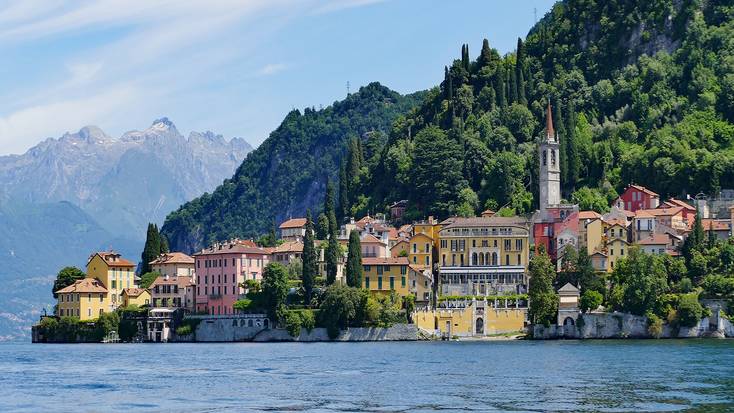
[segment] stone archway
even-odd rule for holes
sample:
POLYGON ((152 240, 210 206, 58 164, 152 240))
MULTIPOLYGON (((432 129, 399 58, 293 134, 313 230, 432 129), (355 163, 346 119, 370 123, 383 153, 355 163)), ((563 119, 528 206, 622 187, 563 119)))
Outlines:
POLYGON ((575 325, 575 320, 571 317, 566 317, 564 320, 563 325, 566 326, 571 326, 571 327, 575 325))
POLYGON ((475 333, 479 335, 483 335, 484 333, 484 322, 483 318, 479 317, 478 317, 475 322, 475 333))

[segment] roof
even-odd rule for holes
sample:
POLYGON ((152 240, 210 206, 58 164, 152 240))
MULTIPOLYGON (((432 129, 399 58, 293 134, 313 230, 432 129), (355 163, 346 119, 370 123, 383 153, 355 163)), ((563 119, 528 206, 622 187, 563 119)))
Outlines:
POLYGON ((649 210, 640 209, 642 210, 637 210, 635 213, 635 218, 654 218, 654 215, 649 212, 647 211, 649 210))
POLYGON ((495 226, 510 226, 514 225, 527 226, 529 222, 525 218, 516 216, 510 217, 505 217, 494 216, 490 217, 467 217, 469 218, 458 217, 454 218, 452 222, 442 228, 444 229, 448 229, 456 227, 472 227, 495 226))
POLYGON ((625 228, 627 227, 627 222, 623 220, 614 218, 616 219, 612 219, 605 221, 608 225, 613 226, 619 225, 625 228))
POLYGON ((659 197, 659 195, 653 191, 645 187, 640 185, 631 184, 627 187, 629 188, 633 188, 637 190, 645 193, 651 196, 655 197, 659 197))
POLYGON ((398 231, 397 229, 393 227, 389 227, 389 231, 388 238, 392 240, 398 239, 398 231))
POLYGON ((422 237, 432 241, 433 239, 433 238, 426 234, 422 232, 419 232, 412 236, 410 239, 411 240, 415 239, 419 237, 422 237))
POLYGON ((375 257, 363 257, 362 260, 362 265, 409 265, 408 257, 393 257, 389 258, 375 257))
POLYGON ((555 134, 553 124, 552 114, 550 101, 549 99, 547 107, 546 122, 546 130, 547 136, 555 136, 555 134))
POLYGON ((191 285, 195 285, 191 277, 185 276, 176 276, 167 278, 163 276, 159 276, 151 283, 150 287, 151 291, 153 287, 157 285, 178 285, 179 287, 183 287, 191 285))
POLYGON ((559 289, 558 292, 567 292, 578 293, 579 291, 579 289, 570 283, 567 283, 559 289))
POLYGON ((598 213, 595 211, 579 211, 578 219, 581 220, 592 219, 601 219, 602 215, 598 213))
POLYGON ((684 201, 673 198, 671 198, 664 202, 671 205, 669 206, 678 206, 692 211, 696 211, 696 208, 688 203, 684 201))
POLYGON ((726 219, 701 219, 702 226, 705 231, 713 230, 714 231, 728 231, 730 228, 730 220, 726 219))
POLYGON ((602 251, 595 251, 595 252, 591 254, 591 256, 598 255, 605 257, 607 257, 607 254, 602 251))
POLYGON ((72 284, 56 291, 57 294, 62 293, 107 293, 108 291, 102 282, 95 278, 91 278, 87 277, 76 281, 72 284))
POLYGON ((651 236, 647 238, 635 242, 640 245, 666 245, 670 243, 670 237, 666 234, 655 233, 651 236))
POLYGON ((194 258, 186 254, 179 252, 172 252, 168 253, 162 254, 159 257, 149 263, 150 265, 163 264, 191 264, 193 265, 195 261, 194 258))
POLYGON ((270 253, 272 254, 275 253, 300 252, 304 251, 303 250, 304 244, 299 241, 288 241, 278 246, 274 247, 270 253))
POLYGON ((363 235, 361 239, 361 243, 377 243, 384 244, 381 240, 375 237, 374 235, 368 233, 364 235, 363 235))
POLYGON ((193 254, 194 257, 198 256, 207 255, 227 254, 234 253, 256 254, 269 255, 269 252, 259 247, 251 247, 241 244, 243 243, 228 242, 223 243, 219 243, 193 254))
POLYGON ((281 229, 296 228, 300 228, 305 226, 307 222, 307 218, 291 218, 280 224, 279 228, 281 229))
POLYGON ((485 209, 487 210, 482 211, 480 215, 483 216, 492 216, 496 214, 496 211, 494 211, 490 209, 485 209))
POLYGON ((643 211, 650 214, 653 216, 671 216, 679 214, 683 211, 683 207, 675 207, 671 208, 664 208, 648 209, 643 211))
POLYGON ((130 297, 137 297, 146 292, 147 292, 147 290, 142 288, 125 288, 127 289, 123 289, 123 294, 125 294, 130 297))
POLYGON ((120 254, 114 251, 103 251, 101 252, 96 252, 90 256, 88 262, 92 260, 97 254, 108 266, 121 267, 135 267, 136 265, 130 261, 126 259, 122 258, 120 254))

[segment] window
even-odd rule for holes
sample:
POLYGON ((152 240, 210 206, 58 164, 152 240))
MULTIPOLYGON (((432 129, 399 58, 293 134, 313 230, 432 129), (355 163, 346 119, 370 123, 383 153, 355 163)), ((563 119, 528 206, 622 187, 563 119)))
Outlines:
POLYGON ((101 304, 104 300, 104 298, 103 294, 101 294, 100 293, 99 298, 101 304))
POLYGON ((407 267, 403 265, 404 266, 400 266, 400 272, 403 276, 404 275, 407 273, 407 267))
POLYGON ((225 258, 223 263, 224 265, 222 266, 227 267, 227 261, 225 258))
POLYGON ((546 166, 547 164, 547 155, 545 151, 543 151, 542 156, 542 160, 543 166, 546 166))
POLYGON ((494 239, 496 240, 493 240, 493 247, 496 247, 494 248, 498 247, 498 240, 494 239))
POLYGON ((510 264, 510 257, 508 253, 506 256, 506 261, 505 259, 506 264, 504 264, 509 266, 510 264))
POLYGON ((555 150, 551 150, 551 165, 554 166, 556 165, 556 152, 555 150))
POLYGON ((92 312, 91 308, 88 308, 88 316, 91 317, 91 312, 92 312))
POLYGON ((472 247, 476 247, 476 240, 473 239, 472 242, 472 247))
POLYGON ((412 244, 413 250, 414 255, 417 251, 417 244, 415 243, 412 244))
POLYGON ((383 273, 383 266, 379 265, 376 266, 377 270, 377 274, 379 275, 382 275, 383 273))
POLYGON ((610 249, 610 256, 613 256, 614 254, 614 249, 610 249))
POLYGON ((381 290, 382 288, 382 277, 378 277, 378 289, 381 290))
POLYGON ((395 283, 395 278, 393 277, 389 277, 389 282, 390 290, 394 290, 395 288, 394 281, 395 283))
POLYGON ((428 243, 425 244, 425 248, 424 252, 426 253, 430 253, 430 244, 428 243))
POLYGON ((511 240, 507 239, 505 240, 504 241, 504 249, 506 250, 510 250, 511 248, 511 240))
POLYGON ((521 239, 517 239, 515 243, 516 245, 516 250, 521 251, 523 248, 523 240, 521 239))
POLYGON ((427 255, 425 258, 425 265, 430 265, 429 262, 429 258, 427 255))
POLYGON ((369 277, 365 277, 365 288, 368 289, 370 288, 370 279, 369 277))
POLYGON ((404 276, 402 277, 401 278, 401 283, 402 287, 406 287, 406 277, 404 276))
POLYGON ((521 255, 519 254, 517 254, 517 265, 522 265, 521 260, 521 255))
POLYGON ((417 263, 417 256, 413 256, 413 260, 414 264, 417 263))
POLYGON ((227 295, 227 286, 224 286, 224 295, 227 295))
POLYGON ((234 258, 232 258, 232 266, 235 267, 236 265, 236 259, 234 258))
POLYGON ((620 251, 620 255, 623 256, 624 256, 624 248, 621 248, 620 251))
POLYGON ((370 272, 371 270, 371 266, 369 265, 364 265, 364 271, 366 272, 370 272))
POLYGON ((447 248, 447 240, 440 240, 440 247, 444 249, 447 248))

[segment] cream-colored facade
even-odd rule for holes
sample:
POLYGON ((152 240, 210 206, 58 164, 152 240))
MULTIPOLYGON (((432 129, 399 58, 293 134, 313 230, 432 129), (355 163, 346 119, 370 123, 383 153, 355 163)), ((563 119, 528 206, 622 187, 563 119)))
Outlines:
POLYGON ((133 288, 137 287, 134 274, 135 264, 123 258, 118 253, 110 251, 111 252, 98 252, 90 256, 87 265, 87 278, 95 278, 102 282, 108 291, 105 301, 105 311, 113 311, 118 307, 124 304, 123 301, 122 293, 125 288, 133 288))
POLYGON ((492 295, 496 294, 524 292, 527 284, 526 269, 529 259, 529 230, 527 220, 519 217, 493 217, 456 218, 439 231, 440 245, 438 266, 441 279, 441 295, 492 295))
POLYGON ((176 277, 188 277, 193 279, 195 274, 194 267, 195 262, 194 258, 186 254, 179 252, 163 253, 153 261, 149 263, 153 272, 158 272, 161 276, 176 277))
POLYGON ((599 251, 603 248, 604 230, 602 220, 598 218, 592 219, 580 219, 579 226, 579 249, 585 249, 589 255, 594 253, 595 251, 599 251))
POLYGON ((78 280, 73 284, 56 291, 57 297, 57 310, 56 315, 60 317, 69 316, 77 317, 83 321, 96 319, 107 310, 107 290, 100 280, 92 278, 86 278, 78 280))

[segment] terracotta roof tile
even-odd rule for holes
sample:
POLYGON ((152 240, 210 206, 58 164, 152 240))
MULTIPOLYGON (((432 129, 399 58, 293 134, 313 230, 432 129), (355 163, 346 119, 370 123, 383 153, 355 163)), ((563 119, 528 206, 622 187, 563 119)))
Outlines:
POLYGON ((639 185, 632 184, 628 186, 631 187, 655 197, 659 197, 659 195, 653 191, 643 186, 639 185))
POLYGON ((595 211, 580 211, 578 217, 581 220, 592 219, 601 219, 601 214, 600 214, 595 211))
POLYGON ((140 288, 125 288, 127 289, 123 289, 123 294, 125 294, 130 297, 137 297, 147 291, 146 289, 140 288))
POLYGON ((635 242, 640 245, 667 245, 670 243, 670 239, 669 235, 656 233, 649 237, 635 242))
POLYGON ((179 252, 172 252, 168 253, 162 254, 159 257, 149 263, 150 265, 163 264, 191 264, 193 265, 195 261, 194 258, 186 254, 179 252))
POLYGON ((280 224, 279 228, 281 229, 296 228, 300 228, 305 226, 307 221, 306 218, 292 218, 280 224))
POLYGON ((76 281, 72 284, 56 291, 57 295, 59 293, 107 293, 108 291, 104 285, 101 281, 95 278, 90 278, 89 277, 76 281))
POLYGON ((408 257, 394 257, 390 258, 374 257, 363 257, 362 260, 362 264, 365 265, 409 265, 408 257))

